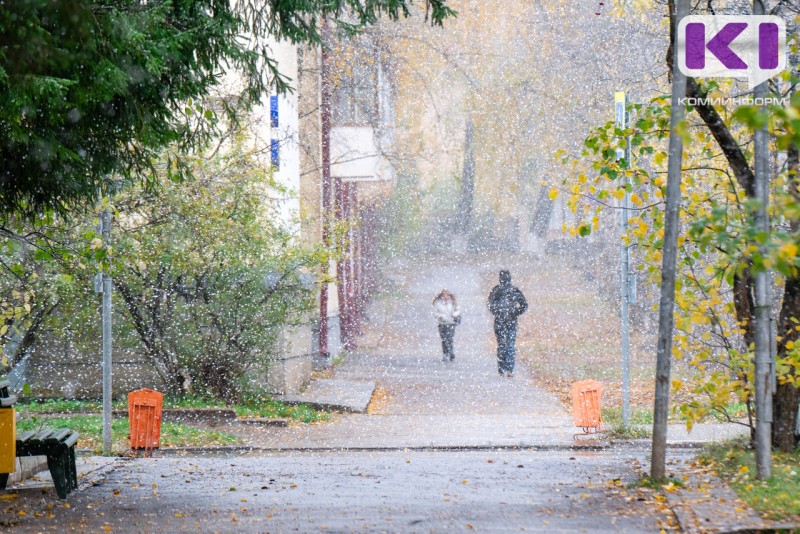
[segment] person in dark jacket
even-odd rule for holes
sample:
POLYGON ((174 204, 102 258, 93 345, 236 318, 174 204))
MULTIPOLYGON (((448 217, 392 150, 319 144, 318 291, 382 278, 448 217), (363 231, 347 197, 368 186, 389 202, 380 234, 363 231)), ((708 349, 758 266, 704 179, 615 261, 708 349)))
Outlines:
POLYGON ((517 331, 517 318, 524 313, 528 307, 527 301, 521 291, 511 284, 511 275, 509 271, 503 269, 499 274, 499 284, 492 289, 488 299, 487 305, 494 318, 494 330, 497 340, 497 348, 498 370, 500 376, 512 376, 515 364, 515 343, 517 331))

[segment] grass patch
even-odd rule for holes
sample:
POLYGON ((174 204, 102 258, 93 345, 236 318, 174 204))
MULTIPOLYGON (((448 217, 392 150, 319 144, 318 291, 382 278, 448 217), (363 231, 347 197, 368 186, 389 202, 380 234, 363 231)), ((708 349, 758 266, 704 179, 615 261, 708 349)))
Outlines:
POLYGON ((609 439, 617 439, 621 440, 634 439, 648 439, 652 437, 652 431, 650 427, 646 426, 630 426, 624 429, 621 424, 609 428, 603 431, 604 436, 609 439))
MULTIPOLYGON (((289 418, 293 420, 309 423, 328 420, 328 412, 313 409, 306 405, 288 405, 278 401, 271 400, 267 396, 253 395, 246 397, 240 404, 228 405, 222 400, 191 396, 183 397, 165 397, 163 407, 167 409, 173 408, 196 409, 219 408, 232 408, 239 416, 277 418, 289 418)), ((89 414, 102 412, 102 401, 88 400, 73 400, 49 399, 42 401, 24 401, 17 403, 14 407, 24 415, 41 413, 72 414, 78 413, 89 414)), ((126 398, 112 402, 112 407, 116 410, 126 410, 128 407, 126 398)))
POLYGON ((195 408, 199 409, 210 408, 224 408, 228 407, 224 401, 219 399, 190 396, 181 397, 165 396, 164 401, 164 408, 182 408, 187 409, 195 408))
POLYGON ((288 405, 284 403, 275 401, 267 401, 249 405, 238 405, 233 407, 239 416, 254 417, 277 418, 277 417, 286 418, 306 423, 310 423, 326 421, 330 418, 327 412, 316 410, 306 405, 288 405))
POLYGON ((744 403, 740 403, 733 403, 725 407, 725 413, 715 410, 713 410, 708 418, 716 422, 723 423, 728 422, 728 418, 735 420, 743 421, 747 419, 748 415, 747 405, 744 403))
POLYGON ((767 518, 777 520, 800 520, 800 467, 800 448, 792 453, 772 452, 772 475, 769 479, 762 481, 756 479, 755 451, 740 446, 729 444, 711 447, 701 457, 702 462, 716 470, 740 496, 748 504, 767 518))
MULTIPOLYGON (((51 399, 47 399, 40 401, 20 401, 14 406, 18 411, 30 413, 64 413, 62 414, 102 412, 102 401, 51 399)), ((119 401, 113 404, 113 409, 123 409, 122 405, 119 401)), ((127 404, 123 407, 127 409, 127 404)))
MULTIPOLYGON (((652 425, 653 421, 653 413, 651 409, 641 407, 631 406, 630 415, 630 425, 636 425, 640 424, 645 425, 652 425)), ((622 407, 602 407, 601 412, 603 421, 611 427, 622 427, 622 407)))
POLYGON ((631 406, 630 419, 630 423, 627 428, 623 428, 622 407, 603 407, 601 411, 603 422, 606 429, 602 432, 607 439, 629 440, 627 439, 647 439, 652 437, 652 432, 651 428, 653 420, 652 410, 647 408, 631 406))
MULTIPOLYGON (((79 447, 91 449, 96 452, 102 449, 102 416, 75 415, 70 417, 44 418, 30 417, 17 422, 17 433, 29 430, 39 430, 45 427, 53 429, 68 428, 79 432, 79 447)), ((161 447, 196 446, 208 446, 231 445, 239 442, 239 438, 229 433, 206 430, 170 422, 162 422, 160 441, 161 447)), ((112 450, 116 452, 126 452, 129 448, 128 436, 129 432, 129 425, 128 418, 117 418, 112 421, 112 450)))

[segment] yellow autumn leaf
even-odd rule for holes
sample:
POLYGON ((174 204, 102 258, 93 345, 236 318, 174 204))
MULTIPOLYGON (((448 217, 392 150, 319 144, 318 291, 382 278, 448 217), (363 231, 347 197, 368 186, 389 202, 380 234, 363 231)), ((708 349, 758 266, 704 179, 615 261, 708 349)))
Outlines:
POLYGON ((555 188, 551 188, 549 192, 549 197, 551 200, 555 200, 558 196, 558 190, 555 188))
POLYGON ((791 242, 782 244, 779 249, 779 253, 780 257, 790 260, 797 256, 798 249, 797 245, 791 242))
POLYGON ((638 227, 637 232, 636 230, 637 235, 643 236, 646 235, 647 231, 649 230, 649 226, 646 222, 641 219, 638 219, 638 227))

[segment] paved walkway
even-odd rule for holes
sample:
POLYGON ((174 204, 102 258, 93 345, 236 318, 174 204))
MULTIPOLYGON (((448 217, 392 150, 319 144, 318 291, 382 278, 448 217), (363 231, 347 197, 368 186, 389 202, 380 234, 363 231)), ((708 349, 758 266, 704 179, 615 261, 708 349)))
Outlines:
MULTIPOLYGON (((418 263, 411 268, 397 270, 399 299, 376 302, 361 351, 347 356, 321 388, 325 403, 336 404, 337 385, 374 393, 368 414, 342 413, 328 423, 285 427, 245 427, 242 431, 256 450, 249 454, 231 449, 203 452, 214 457, 172 457, 132 460, 83 459, 79 467, 81 490, 70 497, 69 506, 51 506, 52 497, 42 496, 41 488, 49 486, 46 474, 31 483, 0 512, 0 524, 21 532, 106 530, 154 532, 209 531, 355 531, 426 532, 442 530, 569 532, 651 532, 677 529, 670 507, 653 490, 629 486, 646 471, 648 443, 599 451, 561 449, 574 446, 572 418, 553 395, 535 386, 525 365, 519 365, 513 379, 497 376, 491 322, 483 304, 498 266, 468 267, 456 263, 434 267, 418 263), (430 300, 443 286, 455 291, 466 316, 456 335, 456 361, 442 363, 437 332, 430 309, 430 300), (515 447, 556 450, 500 450, 515 447)), ((676 441, 717 439, 737 429, 728 425, 701 426, 688 436, 680 425, 672 429, 671 438, 676 441)), ((689 496, 672 504, 687 525, 706 523, 689 496)), ((692 452, 673 448, 668 455, 669 476, 679 476, 692 452)))
MULTIPOLYGON (((393 278, 402 297, 376 303, 371 310, 371 320, 360 351, 349 355, 335 368, 334 379, 378 385, 369 414, 337 416, 332 423, 275 429, 255 429, 247 435, 253 445, 278 449, 317 448, 378 448, 536 446, 572 443, 572 419, 553 395, 532 385, 526 365, 518 363, 514 378, 500 377, 497 372, 490 315, 483 304, 491 287, 479 269, 454 261, 446 265, 415 262, 412 270, 398 267, 393 278), (465 318, 456 333, 455 347, 456 359, 452 362, 442 362, 439 337, 432 311, 431 300, 444 287, 456 293, 465 318)), ((495 270, 488 264, 485 272, 495 270)))
MULTIPOLYGON (((349 391, 361 391, 362 408, 348 408, 348 412, 362 412, 370 393, 375 389, 368 414, 335 414, 332 422, 316 425, 296 425, 285 428, 255 427, 243 431, 248 444, 258 448, 281 450, 314 449, 473 448, 510 447, 550 448, 575 446, 575 429, 571 416, 552 394, 534 385, 525 362, 518 362, 514 378, 499 377, 497 370, 491 317, 485 306, 485 300, 501 266, 497 260, 470 257, 468 261, 455 259, 447 263, 416 260, 387 269, 389 280, 394 285, 392 298, 378 300, 372 306, 359 351, 345 356, 343 363, 335 367, 333 378, 324 380, 324 387, 309 389, 322 391, 321 403, 335 406, 335 383, 346 385, 349 391), (440 343, 430 301, 443 287, 455 292, 464 317, 455 337, 456 361, 442 362, 440 343)), ((697 425, 690 435, 683 425, 672 425, 669 430, 669 442, 682 446, 730 438, 746 431, 734 425, 697 425)), ((340 405, 354 402, 343 397, 340 405)))
POLYGON ((592 451, 393 451, 379 452, 273 452, 246 457, 231 456, 130 459, 118 459, 110 466, 79 462, 80 490, 71 494, 67 502, 57 500, 51 490, 33 487, 11 494, 0 509, 0 532, 126 532, 145 533, 204 532, 244 533, 285 532, 388 532, 393 533, 468 532, 608 532, 656 532, 676 526, 670 512, 649 488, 625 489, 635 479, 637 467, 644 461, 644 453, 623 456, 592 451))

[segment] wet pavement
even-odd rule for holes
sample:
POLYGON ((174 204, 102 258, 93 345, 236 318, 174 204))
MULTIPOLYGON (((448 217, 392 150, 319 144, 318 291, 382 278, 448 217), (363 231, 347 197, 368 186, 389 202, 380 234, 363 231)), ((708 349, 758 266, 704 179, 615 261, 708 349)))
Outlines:
MULTIPOLYGON (((370 318, 359 341, 359 350, 346 355, 324 382, 346 384, 348 389, 371 391, 376 386, 367 414, 333 415, 330 423, 310 425, 290 425, 286 428, 258 427, 236 430, 248 446, 269 450, 316 450, 522 447, 527 448, 569 448, 576 444, 574 436, 582 431, 574 426, 572 417, 553 394, 536 386, 530 368, 518 360, 514 378, 500 377, 497 372, 492 319, 484 303, 504 264, 498 258, 467 256, 448 260, 419 258, 396 263, 385 270, 392 286, 391 297, 375 301, 370 308, 370 318), (455 335, 455 361, 442 362, 440 343, 431 304, 433 297, 444 287, 455 293, 464 318, 455 335)), ((669 441, 684 447, 734 437, 747 431, 739 425, 696 425, 691 434, 681 424, 669 426, 669 441)), ((329 386, 320 400, 323 404, 334 405, 329 386)), ((352 404, 349 395, 344 395, 340 404, 352 404)))
MULTIPOLYGON (((21 532, 184 532, 437 532, 441 531, 654 532, 676 528, 675 517, 662 496, 633 484, 648 469, 647 443, 597 450, 575 449, 573 419, 552 394, 535 386, 528 368, 519 362, 514 378, 498 377, 490 317, 483 304, 501 265, 492 262, 468 268, 456 259, 448 263, 396 265, 393 274, 395 299, 375 301, 360 350, 347 355, 327 379, 376 387, 367 413, 337 413, 330 422, 287 426, 240 426, 237 431, 254 451, 239 448, 149 459, 119 459, 103 468, 91 468, 96 459, 81 460, 81 489, 64 502, 56 500, 52 490, 34 483, 1 503, 0 524, 21 532), (444 286, 457 294, 465 318, 456 335, 456 361, 443 363, 430 301, 444 286)), ((670 449, 670 464, 677 472, 692 455, 684 449, 670 449)))
POLYGON ((643 452, 535 451, 478 451, 456 452, 387 451, 291 454, 276 453, 255 457, 166 458, 118 460, 115 468, 72 495, 66 503, 55 500, 50 492, 44 495, 34 490, 23 491, 19 499, 6 503, 0 522, 18 532, 438 532, 442 531, 527 532, 656 532, 675 523, 670 511, 650 489, 625 489, 626 484, 633 482, 644 460, 643 452))
POLYGON ((334 378, 342 381, 376 384, 377 390, 368 414, 335 416, 332 422, 320 425, 300 425, 284 429, 252 428, 245 435, 249 445, 274 449, 332 448, 337 449, 446 447, 547 446, 572 444, 575 431, 571 417, 554 396, 533 384, 529 370, 522 362, 518 362, 514 378, 500 377, 497 371, 492 325, 485 301, 496 276, 493 262, 481 267, 455 260, 430 263, 419 260, 410 265, 395 265, 390 275, 395 285, 395 298, 375 302, 370 310, 370 322, 365 326, 366 334, 360 341, 360 350, 346 355, 334 371, 334 378), (455 292, 464 317, 455 334, 455 361, 442 361, 440 342, 431 304, 433 298, 443 287, 455 292))

